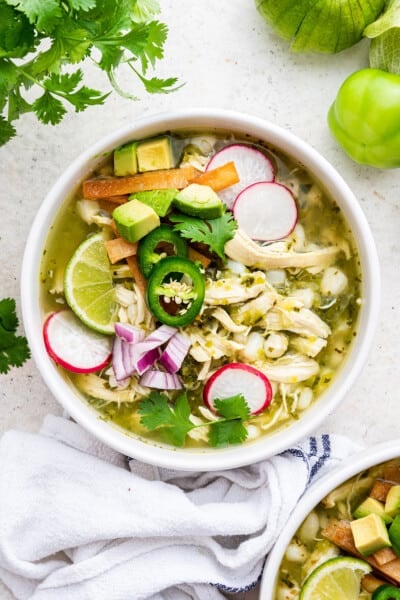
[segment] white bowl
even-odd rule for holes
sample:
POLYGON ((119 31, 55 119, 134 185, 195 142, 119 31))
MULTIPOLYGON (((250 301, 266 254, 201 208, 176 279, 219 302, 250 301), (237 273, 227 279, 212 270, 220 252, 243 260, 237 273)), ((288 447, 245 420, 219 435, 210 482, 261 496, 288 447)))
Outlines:
POLYGON ((267 559, 261 583, 259 600, 273 600, 275 587, 277 583, 280 565, 288 544, 303 521, 319 502, 330 492, 350 478, 364 470, 394 458, 400 457, 400 440, 393 440, 362 450, 348 458, 342 465, 333 470, 318 481, 308 490, 298 504, 287 522, 267 559))
POLYGON ((237 467, 259 461, 285 449, 315 429, 346 395, 359 374, 370 349, 378 317, 380 289, 379 267, 375 246, 369 226, 356 198, 338 173, 318 152, 295 136, 275 125, 255 117, 218 109, 195 109, 157 115, 136 120, 130 126, 110 134, 79 156, 57 181, 41 205, 31 229, 23 260, 21 285, 22 311, 25 329, 34 359, 44 380, 54 395, 72 417, 95 436, 114 449, 148 463, 170 468, 206 471, 237 467), (168 130, 187 130, 196 128, 218 128, 261 139, 302 163, 335 198, 352 230, 358 248, 363 276, 362 287, 363 304, 360 312, 357 336, 347 359, 329 388, 301 418, 287 428, 248 444, 220 449, 177 449, 146 442, 100 419, 98 413, 84 401, 59 372, 45 350, 42 333, 43 317, 39 303, 39 267, 47 234, 62 203, 88 174, 102 161, 104 153, 134 138, 143 138, 168 130))

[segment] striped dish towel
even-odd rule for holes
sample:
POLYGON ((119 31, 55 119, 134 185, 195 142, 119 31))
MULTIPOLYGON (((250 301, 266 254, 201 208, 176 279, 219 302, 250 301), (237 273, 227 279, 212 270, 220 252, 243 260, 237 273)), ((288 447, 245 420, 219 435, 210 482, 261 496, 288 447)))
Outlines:
POLYGON ((148 598, 152 600, 219 600, 228 592, 242 592, 253 588, 260 578, 265 558, 294 507, 309 485, 359 448, 345 437, 325 435, 310 438, 283 453, 268 460, 246 467, 226 471, 204 473, 168 471, 130 460, 101 444, 74 422, 61 417, 47 416, 40 434, 12 431, 5 433, 0 442, 0 577, 19 600, 136 600, 148 598))

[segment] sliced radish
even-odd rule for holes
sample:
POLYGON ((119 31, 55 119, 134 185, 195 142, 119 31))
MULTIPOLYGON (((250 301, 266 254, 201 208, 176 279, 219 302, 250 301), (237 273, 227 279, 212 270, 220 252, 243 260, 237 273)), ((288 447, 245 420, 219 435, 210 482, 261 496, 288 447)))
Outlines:
POLYGON ((47 351, 54 361, 69 371, 77 373, 87 373, 99 371, 109 363, 111 357, 112 343, 112 338, 91 330, 81 323, 70 310, 64 310, 50 314, 45 323, 43 330, 44 341, 47 351))
POLYGON ((272 241, 285 238, 292 232, 297 222, 298 214, 296 202, 290 190, 282 184, 264 181, 252 184, 243 190, 236 199, 233 208, 234 216, 238 223, 240 229, 244 230, 253 240, 264 241, 272 241))
POLYGON ((220 368, 210 377, 205 386, 203 392, 203 397, 206 404, 212 411, 217 412, 214 403, 215 399, 225 399, 239 394, 243 395, 250 409, 251 414, 257 414, 265 410, 271 402, 273 393, 271 385, 267 377, 261 372, 255 368, 249 365, 241 363, 231 363, 220 368))
POLYGON ((206 168, 207 171, 218 167, 228 162, 233 161, 239 176, 240 181, 236 184, 224 190, 218 192, 218 194, 228 208, 232 208, 234 201, 241 191, 248 186, 253 183, 261 181, 274 181, 274 169, 272 163, 266 155, 255 147, 244 144, 232 144, 224 148, 212 156, 206 168))

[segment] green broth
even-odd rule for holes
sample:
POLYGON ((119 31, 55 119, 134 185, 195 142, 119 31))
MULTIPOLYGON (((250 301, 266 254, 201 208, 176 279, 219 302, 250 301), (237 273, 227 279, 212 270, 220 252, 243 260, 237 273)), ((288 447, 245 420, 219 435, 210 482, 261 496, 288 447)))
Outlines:
MULTIPOLYGON (((275 166, 278 181, 291 189, 296 197, 299 214, 299 222, 303 228, 307 242, 327 246, 338 241, 348 248, 349 256, 340 255, 334 265, 346 275, 349 282, 345 292, 334 299, 321 297, 319 289, 323 272, 314 272, 308 269, 285 269, 285 283, 276 288, 284 297, 303 289, 313 288, 316 298, 313 311, 332 328, 327 345, 318 354, 316 359, 320 366, 319 373, 302 382, 300 387, 311 391, 313 404, 328 387, 345 360, 356 333, 361 294, 361 282, 360 263, 353 238, 341 212, 335 202, 305 168, 280 152, 253 139, 237 137, 228 131, 195 131, 168 133, 177 161, 181 159, 185 149, 194 136, 206 139, 211 135, 210 154, 232 142, 251 143, 267 155, 275 166)), ((41 303, 45 314, 59 309, 66 303, 62 291, 62 282, 66 266, 76 248, 89 235, 102 229, 106 232, 106 237, 112 235, 110 228, 84 222, 78 213, 77 203, 82 197, 80 187, 75 195, 64 203, 49 233, 43 254, 40 273, 41 289, 41 303)), ((102 418, 109 420, 131 433, 136 434, 157 442, 161 441, 157 432, 149 433, 140 424, 137 412, 137 395, 128 401, 110 401, 93 397, 81 384, 82 379, 64 370, 64 375, 77 385, 102 418)), ((299 418, 306 407, 301 409, 301 394, 283 391, 282 385, 275 388, 273 402, 267 411, 251 418, 249 423, 257 428, 262 436, 288 426, 299 418)), ((200 409, 203 405, 202 393, 204 382, 198 380, 202 364, 189 355, 184 362, 181 372, 193 414, 198 418, 205 419, 200 409)), ((215 330, 215 321, 208 310, 201 318, 202 334, 207 336, 206 332, 215 330)), ((92 176, 113 174, 110 155, 92 176)), ((232 356, 224 356, 212 360, 210 370, 232 361, 232 356)), ((208 444, 203 439, 187 439, 187 446, 204 447, 208 444)), ((133 288, 129 277, 118 280, 129 289, 133 288)), ((109 389, 108 375, 106 370, 99 374, 109 389)), ((290 348, 296 334, 285 332, 290 348)), ((267 335, 265 329, 254 324, 253 331, 267 335)), ((233 339, 233 335, 227 335, 227 339, 233 339)), ((170 393, 172 401, 176 394, 170 393)))

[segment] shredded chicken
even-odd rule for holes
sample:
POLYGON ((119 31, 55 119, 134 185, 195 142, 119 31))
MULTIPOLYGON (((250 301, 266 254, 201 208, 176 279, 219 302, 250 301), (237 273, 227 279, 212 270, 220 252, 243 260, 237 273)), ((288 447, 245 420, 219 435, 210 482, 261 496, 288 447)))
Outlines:
POLYGON ((234 238, 225 244, 225 253, 231 258, 246 265, 263 269, 288 268, 296 267, 305 268, 317 266, 329 266, 335 259, 340 250, 337 246, 331 246, 305 252, 277 251, 271 250, 271 246, 261 246, 255 242, 243 231, 238 229, 235 234, 234 238))
POLYGON ((229 339, 225 336, 214 333, 211 333, 206 336, 202 335, 199 331, 194 328, 191 328, 186 331, 191 341, 192 345, 189 352, 194 359, 199 362, 204 362, 213 359, 218 359, 224 356, 232 357, 244 348, 244 345, 229 339))
POLYGON ((319 370, 319 366, 316 361, 303 355, 295 353, 288 353, 273 362, 265 361, 257 363, 257 368, 273 381, 285 383, 295 383, 304 381, 318 374, 319 370))
POLYGON ((79 390, 91 397, 102 400, 106 403, 115 402, 119 405, 122 403, 133 402, 140 399, 141 395, 138 392, 138 385, 135 389, 131 387, 130 388, 118 389, 112 390, 108 388, 105 380, 96 374, 91 373, 89 374, 80 374, 75 376, 75 382, 79 390))
POLYGON ((244 325, 237 325, 232 319, 228 313, 222 308, 218 307, 213 311, 212 316, 219 321, 224 328, 228 331, 232 333, 244 333, 248 335, 250 328, 244 325))
POLYGON ((234 310, 232 314, 234 321, 237 323, 248 325, 256 324, 274 305, 279 297, 279 295, 274 291, 265 291, 256 298, 247 302, 234 310))
POLYGON ((244 275, 240 278, 226 278, 215 280, 208 279, 206 283, 205 299, 204 301, 206 305, 225 305, 243 302, 256 297, 265 289, 266 282, 264 273, 260 271, 256 271, 252 273, 244 275))
POLYGON ((331 331, 329 326, 316 314, 310 310, 305 308, 291 310, 287 310, 280 306, 276 306, 266 314, 262 321, 266 329, 270 331, 290 331, 306 337, 320 337, 324 339, 328 337, 331 331))

